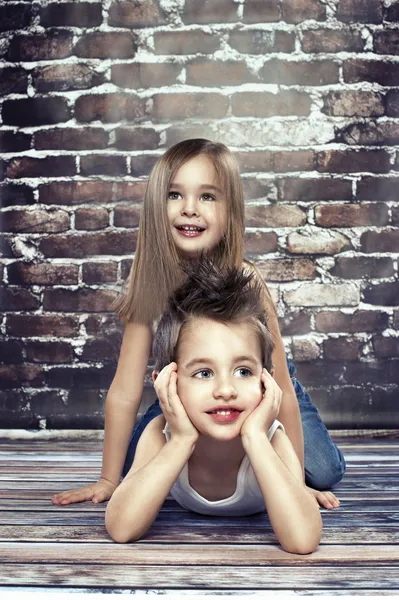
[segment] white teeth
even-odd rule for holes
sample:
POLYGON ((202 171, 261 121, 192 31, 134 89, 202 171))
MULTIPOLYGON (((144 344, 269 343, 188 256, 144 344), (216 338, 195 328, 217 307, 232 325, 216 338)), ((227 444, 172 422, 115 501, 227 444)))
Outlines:
POLYGON ((201 231, 202 229, 202 228, 191 226, 182 226, 179 228, 188 231, 201 231))
POLYGON ((231 414, 232 411, 215 411, 216 414, 224 415, 228 415, 231 414))

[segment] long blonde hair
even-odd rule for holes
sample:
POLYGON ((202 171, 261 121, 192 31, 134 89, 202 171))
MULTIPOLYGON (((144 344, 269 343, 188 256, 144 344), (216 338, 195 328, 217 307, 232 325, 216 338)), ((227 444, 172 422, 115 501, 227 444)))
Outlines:
POLYGON ((180 266, 180 257, 174 243, 167 213, 167 199, 173 177, 183 164, 199 155, 207 155, 212 162, 227 200, 227 221, 225 234, 214 252, 213 259, 218 266, 241 267, 244 256, 244 203, 243 190, 238 163, 230 150, 223 144, 203 139, 188 139, 174 145, 156 162, 150 174, 144 198, 135 256, 128 282, 127 291, 118 298, 115 306, 118 316, 125 321, 133 321, 151 324, 164 310, 168 297, 184 280, 185 276, 180 266))

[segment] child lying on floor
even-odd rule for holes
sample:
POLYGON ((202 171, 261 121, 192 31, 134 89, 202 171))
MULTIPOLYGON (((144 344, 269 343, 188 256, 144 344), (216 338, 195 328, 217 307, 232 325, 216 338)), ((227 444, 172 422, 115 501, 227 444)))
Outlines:
POLYGON ((274 380, 271 360, 273 344, 265 319, 261 287, 246 270, 217 268, 204 258, 187 265, 188 279, 173 295, 158 325, 154 341, 153 354, 155 362, 154 383, 163 414, 152 419, 145 428, 137 428, 139 438, 133 463, 127 475, 111 497, 106 510, 106 529, 116 542, 125 543, 139 539, 153 523, 169 492, 183 508, 206 515, 241 516, 266 511, 279 542, 286 551, 301 554, 313 552, 320 541, 322 526, 318 503, 305 487, 301 466, 290 442, 277 418, 282 394, 274 380))

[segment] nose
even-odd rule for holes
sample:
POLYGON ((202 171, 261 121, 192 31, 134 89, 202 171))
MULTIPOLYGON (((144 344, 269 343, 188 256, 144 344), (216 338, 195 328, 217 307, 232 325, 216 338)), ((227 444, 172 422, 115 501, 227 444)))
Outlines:
POLYGON ((198 210, 196 201, 193 197, 189 196, 187 196, 184 200, 182 207, 181 214, 185 216, 191 217, 199 215, 198 214, 198 210))
POLYGON ((220 378, 216 383, 214 391, 214 398, 220 398, 226 400, 235 399, 237 396, 237 391, 231 379, 226 377, 227 378, 220 378))

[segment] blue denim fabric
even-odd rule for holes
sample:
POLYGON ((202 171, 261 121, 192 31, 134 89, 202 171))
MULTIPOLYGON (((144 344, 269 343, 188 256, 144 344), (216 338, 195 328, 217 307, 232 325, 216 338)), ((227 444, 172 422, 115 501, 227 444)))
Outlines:
MULTIPOLYGON (((305 459, 305 478, 307 485, 315 489, 327 490, 340 481, 344 475, 346 467, 343 455, 334 443, 321 419, 317 408, 313 405, 310 397, 301 384, 295 377, 296 369, 293 363, 287 360, 290 375, 298 401, 303 428, 305 459)), ((138 441, 145 428, 151 420, 162 413, 158 399, 156 399, 134 428, 128 449, 122 473, 124 477, 129 470, 133 461, 138 441)))

